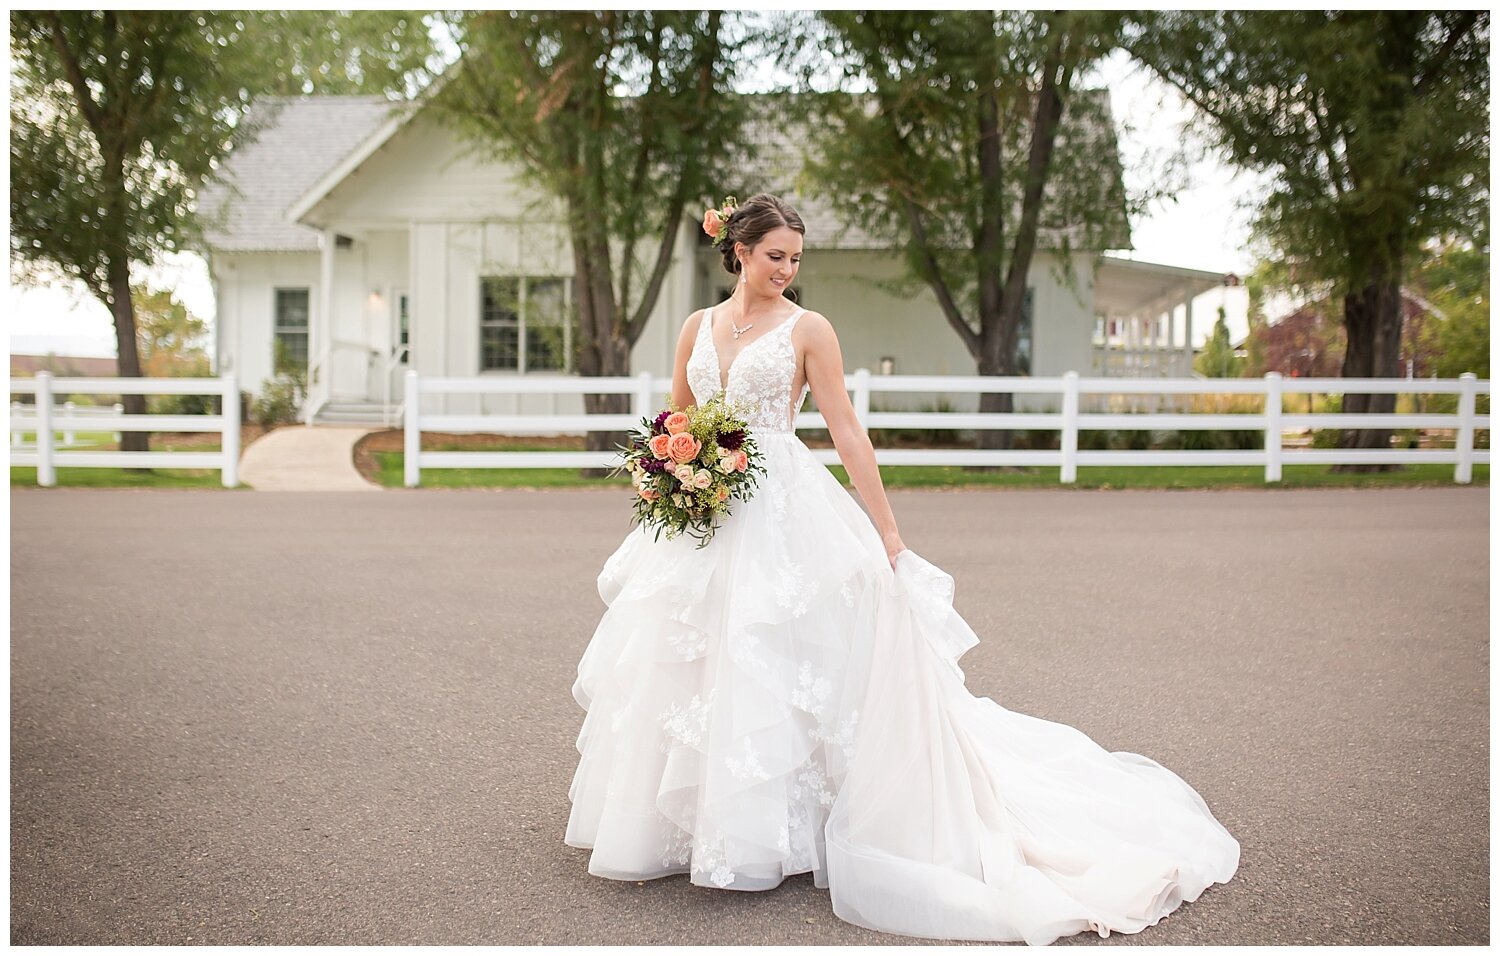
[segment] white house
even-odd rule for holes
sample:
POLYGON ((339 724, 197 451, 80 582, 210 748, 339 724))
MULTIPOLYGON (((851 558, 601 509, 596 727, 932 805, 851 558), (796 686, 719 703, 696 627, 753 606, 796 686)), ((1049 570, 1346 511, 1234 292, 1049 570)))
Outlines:
MULTIPOLYGON (((572 375, 571 260, 560 201, 539 193, 516 169, 477 154, 418 104, 394 104, 378 97, 322 96, 271 100, 259 105, 260 134, 233 152, 199 202, 205 212, 221 215, 205 249, 217 300, 217 369, 237 371, 243 388, 255 392, 272 373, 276 342, 308 366, 312 420, 379 420, 386 402, 400 402, 406 368, 442 376, 551 376, 572 375)), ((1018 347, 1031 375, 1190 375, 1194 332, 1213 318, 1193 315, 1193 298, 1238 281, 1232 276, 1081 251, 1072 252, 1076 286, 1062 280, 1058 253, 1043 239, 1028 280, 1029 316, 1018 347)), ((800 304, 823 312, 835 324, 849 371, 974 374, 974 362, 946 323, 930 291, 900 300, 878 286, 901 268, 894 254, 796 187, 801 152, 783 130, 768 123, 754 132, 763 146, 736 195, 773 191, 795 204, 808 226, 796 292, 800 304)), ((688 209, 667 280, 644 333, 632 351, 632 369, 669 377, 679 323, 691 312, 727 296, 733 281, 700 227, 701 209, 688 209)), ((580 395, 436 395, 434 409, 453 413, 582 411, 580 395)), ((1121 177, 1113 129, 1100 131, 1102 175, 1121 177)), ((1109 248, 1130 248, 1124 213, 1109 248)), ((948 396, 953 408, 973 409, 978 399, 971 393, 948 396)), ((1044 407, 1047 396, 1017 396, 1018 407, 1044 407)))

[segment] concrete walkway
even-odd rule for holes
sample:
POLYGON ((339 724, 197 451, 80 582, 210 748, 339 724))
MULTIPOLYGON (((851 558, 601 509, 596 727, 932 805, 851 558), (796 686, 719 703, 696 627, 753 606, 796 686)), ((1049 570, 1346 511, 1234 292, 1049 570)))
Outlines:
POLYGON ((320 425, 291 425, 277 428, 249 444, 243 451, 240 464, 240 477, 243 483, 258 491, 378 491, 384 488, 366 480, 356 469, 353 462, 353 447, 362 436, 378 429, 360 425, 320 425))

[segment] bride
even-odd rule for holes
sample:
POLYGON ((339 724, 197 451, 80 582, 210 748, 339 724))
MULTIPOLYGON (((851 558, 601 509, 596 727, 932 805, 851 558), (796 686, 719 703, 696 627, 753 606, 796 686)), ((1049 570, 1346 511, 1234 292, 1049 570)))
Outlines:
POLYGON ((1144 755, 1107 751, 1073 727, 1014 712, 967 691, 957 659, 979 640, 953 607, 954 579, 904 546, 871 449, 848 398, 838 339, 827 317, 794 306, 783 295, 800 268, 804 227, 799 215, 779 198, 764 193, 704 222, 739 285, 729 300, 687 317, 676 350, 672 397, 680 408, 719 394, 744 404, 766 468, 754 497, 739 503, 701 551, 688 535, 666 540, 636 526, 604 564, 596 584, 607 608, 580 661, 572 693, 584 710, 565 843, 589 850, 589 874, 636 881, 683 873, 696 885, 735 890, 771 890, 788 875, 810 872, 840 918, 870 929, 918 937, 1047 943, 1081 931, 1137 933, 1236 872, 1240 846, 1185 780, 1144 755), (794 417, 810 389, 868 516, 794 433, 794 417))

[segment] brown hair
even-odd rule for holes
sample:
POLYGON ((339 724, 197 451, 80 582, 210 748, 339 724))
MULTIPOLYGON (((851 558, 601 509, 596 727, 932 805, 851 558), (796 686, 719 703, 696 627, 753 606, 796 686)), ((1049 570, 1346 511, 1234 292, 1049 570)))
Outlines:
POLYGON ((790 228, 805 236, 805 227, 799 214, 788 204, 776 196, 766 193, 754 195, 737 207, 725 223, 720 245, 726 271, 737 275, 740 271, 740 262, 735 253, 735 243, 740 242, 751 249, 758 244, 768 232, 781 227, 790 228))

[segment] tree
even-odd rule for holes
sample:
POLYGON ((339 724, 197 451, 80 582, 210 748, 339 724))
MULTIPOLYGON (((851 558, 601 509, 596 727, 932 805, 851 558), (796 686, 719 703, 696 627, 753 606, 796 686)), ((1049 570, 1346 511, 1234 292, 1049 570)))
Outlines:
POLYGON ((137 284, 132 290, 138 333, 138 351, 144 374, 150 377, 207 374, 207 354, 200 343, 208 333, 206 321, 191 314, 170 290, 152 290, 137 284))
POLYGON ((1226 320, 1226 310, 1221 305, 1218 309, 1218 316, 1211 335, 1202 352, 1195 358, 1194 365, 1195 370, 1206 377, 1214 378, 1237 377, 1242 373, 1243 361, 1237 356, 1231 343, 1226 320))
MULTIPOLYGON (((729 88, 733 67, 748 41, 733 39, 719 11, 606 11, 593 12, 489 11, 466 13, 454 22, 462 55, 433 101, 438 115, 454 125, 476 148, 515 163, 541 190, 545 204, 561 202, 572 250, 579 370, 583 376, 628 375, 631 349, 644 330, 664 282, 681 232, 703 198, 719 191, 722 173, 714 158, 743 141, 744 105, 729 88)), ((628 412, 628 395, 585 394, 585 409, 589 414, 628 412)), ((621 431, 590 431, 586 447, 603 451, 624 440, 621 431)))
MULTIPOLYGON (((307 12, 266 11, 254 13, 96 10, 92 11, 19 11, 12 13, 11 188, 12 260, 17 279, 36 281, 61 276, 79 281, 110 310, 115 324, 119 375, 141 376, 131 271, 165 253, 190 248, 201 232, 191 205, 195 190, 234 141, 255 132, 239 120, 252 100, 262 92, 283 89, 286 82, 316 85, 327 76, 337 85, 367 80, 382 83, 431 47, 412 42, 409 29, 398 29, 384 43, 370 42, 370 17, 394 18, 396 14, 326 14, 324 25, 359 23, 358 52, 340 44, 335 28, 284 45, 281 31, 291 23, 308 30, 307 12), (274 70, 291 69, 285 81, 274 70)), ((122 450, 148 450, 148 433, 123 432, 122 450)), ((121 396, 127 414, 145 413, 145 395, 121 396)))
MULTIPOLYGON (((1488 13, 1483 11, 1279 11, 1155 12, 1135 16, 1127 30, 1127 49, 1202 111, 1202 128, 1237 164, 1274 174, 1273 186, 1262 204, 1255 228, 1310 278, 1326 281, 1341 299, 1348 342, 1341 373, 1346 377, 1393 377, 1399 374, 1402 328, 1401 283, 1418 248, 1433 237, 1461 235, 1487 247, 1488 191, 1488 13)), ((1346 412, 1390 412, 1396 396, 1350 393, 1342 405, 1346 412)), ((1347 430, 1341 437, 1343 447, 1389 447, 1390 429, 1347 430)), ((1385 469, 1390 466, 1345 466, 1343 470, 1385 469)))
POLYGON ((1433 373, 1443 377, 1454 377, 1470 371, 1482 379, 1489 379, 1490 363, 1489 255, 1485 251, 1450 241, 1437 247, 1421 266, 1413 282, 1442 314, 1441 320, 1427 323, 1422 330, 1424 344, 1434 352, 1433 373))
MULTIPOLYGON (((958 335, 983 375, 1019 375, 1017 341, 1025 305, 1026 279, 1037 249, 1051 242, 1062 251, 1065 274, 1071 275, 1071 250, 1126 245, 1126 201, 1116 175, 1099 171, 1099 156, 1114 160, 1114 136, 1104 95, 1075 89, 1077 78, 1113 45, 1118 16, 1109 13, 1000 11, 823 11, 831 49, 843 64, 845 92, 809 95, 805 114, 813 149, 807 168, 813 186, 869 233, 898 249, 906 268, 905 286, 931 289, 950 328, 958 335)), ((981 393, 981 412, 1011 412, 1011 394, 981 393)), ((1010 447, 1009 430, 980 430, 979 447, 1010 447)))

